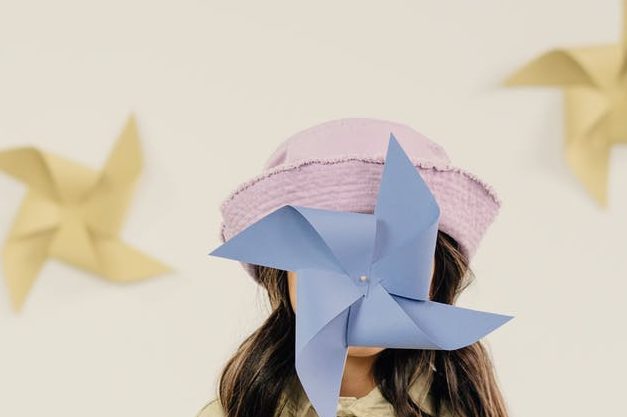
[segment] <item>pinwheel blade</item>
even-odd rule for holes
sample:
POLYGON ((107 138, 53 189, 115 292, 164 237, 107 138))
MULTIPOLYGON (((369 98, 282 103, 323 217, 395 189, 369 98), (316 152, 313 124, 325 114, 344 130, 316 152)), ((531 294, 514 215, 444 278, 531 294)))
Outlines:
POLYGON ((368 274, 373 251, 376 231, 376 217, 372 214, 327 210, 298 206, 294 206, 310 223, 329 247, 344 270, 349 276, 356 277, 368 274))
POLYGON ((132 282, 152 277, 156 275, 162 274, 171 270, 168 266, 156 259, 117 239, 108 239, 102 237, 94 241, 95 249, 101 262, 101 268, 95 272, 100 274, 108 278, 113 281, 122 282, 132 282))
POLYGON ((372 265, 371 274, 379 278, 379 281, 389 293, 419 300, 428 300, 432 277, 431 267, 433 262, 437 238, 438 225, 435 221, 426 229, 422 231, 413 239, 393 253, 379 260, 372 265))
POLYGON ((114 235, 118 234, 122 226, 128 207, 131 203, 136 181, 142 170, 142 156, 137 127, 134 115, 130 115, 128 120, 107 160, 97 183, 90 192, 90 198, 86 203, 86 220, 89 224, 91 229, 95 230, 104 235, 114 235))
POLYGON ((581 57, 571 51, 565 50, 555 50, 544 54, 523 67, 505 81, 505 85, 547 85, 568 86, 579 85, 594 86, 595 82, 584 62, 581 61, 581 57))
POLYGON ((17 311, 21 309, 32 286, 45 262, 48 257, 48 251, 51 243, 54 237, 54 231, 36 233, 26 239, 18 239, 8 240, 5 246, 2 250, 3 268, 7 289, 9 293, 13 308, 17 311))
POLYGON ((295 368, 304 390, 317 413, 321 417, 335 417, 336 413, 340 387, 347 353, 346 336, 346 327, 348 316, 348 309, 342 312, 331 321, 305 345, 295 351, 295 368))
POLYGON ((371 285, 366 296, 352 306, 350 312, 347 337, 349 346, 367 346, 393 348, 412 348, 433 349, 438 347, 423 330, 411 319, 382 285, 371 285))
POLYGON ((418 301, 396 296, 392 296, 398 304, 418 327, 442 350, 455 350, 472 344, 513 318, 512 316, 484 312, 431 301, 418 301))
POLYGON ((42 152, 31 147, 20 148, 12 149, 0 152, 0 170, 23 182, 47 197, 53 200, 59 198, 58 185, 53 179, 50 168, 42 152))
POLYGON ((330 322, 343 311, 350 307, 353 303, 363 296, 361 292, 348 276, 342 273, 316 269, 301 269, 296 272, 296 284, 297 288, 296 301, 296 349, 301 349, 330 322))
POLYGON ((565 127, 565 141, 564 148, 566 160, 571 170, 586 189, 601 205, 607 205, 611 144, 607 139, 607 124, 603 122, 610 112, 610 104, 603 93, 596 90, 580 88, 571 88, 564 93, 565 113, 566 120, 565 127))
POLYGON ((344 271, 324 241, 309 222, 294 206, 287 205, 279 208, 250 225, 208 254, 248 263, 291 271, 306 268, 326 269, 340 273, 344 271))
POLYGON ((120 134, 114 147, 109 156, 102 172, 101 181, 110 184, 125 185, 134 182, 140 174, 142 167, 142 156, 136 122, 134 115, 130 115, 123 129, 120 134))
POLYGON ((439 207, 429 188, 394 136, 391 133, 388 146, 385 163, 374 213, 377 219, 377 228, 374 254, 372 262, 392 254, 420 233, 439 221, 440 211, 439 207))
POLYGON ((37 191, 30 189, 26 194, 21 204, 18 212, 9 233, 10 237, 16 239, 23 238, 49 231, 55 230, 61 222, 62 214, 61 209, 57 203, 51 200, 37 191))

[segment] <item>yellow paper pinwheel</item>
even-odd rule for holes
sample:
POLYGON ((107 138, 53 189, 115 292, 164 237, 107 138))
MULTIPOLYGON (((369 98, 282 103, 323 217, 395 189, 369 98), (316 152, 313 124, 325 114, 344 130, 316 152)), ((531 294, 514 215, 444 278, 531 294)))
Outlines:
POLYGON ((625 0, 623 11, 623 35, 621 44, 615 44, 569 49, 557 49, 546 53, 525 66, 506 81, 506 85, 542 85, 559 86, 564 88, 565 115, 565 135, 564 148, 567 163, 590 194, 603 206, 607 206, 607 196, 610 150, 614 144, 627 143, 627 30, 627 0, 625 0))
POLYGON ((120 241, 118 235, 131 198, 136 180, 141 170, 141 156, 135 119, 131 115, 103 169, 98 172, 70 160, 30 147, 12 149, 0 152, 0 169, 29 186, 10 231, 2 253, 5 279, 12 303, 16 310, 20 309, 33 283, 47 258, 55 258, 85 269, 112 281, 125 282, 143 279, 170 270, 167 266, 120 241))

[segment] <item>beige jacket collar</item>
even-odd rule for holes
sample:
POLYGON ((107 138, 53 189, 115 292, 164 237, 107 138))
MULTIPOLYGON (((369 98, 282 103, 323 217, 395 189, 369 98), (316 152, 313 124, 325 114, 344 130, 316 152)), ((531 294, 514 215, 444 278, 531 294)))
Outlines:
MULTIPOLYGON (((394 411, 392 406, 383 396, 377 385, 366 395, 360 398, 339 396, 337 415, 339 417, 394 417, 394 411)), ((299 380, 297 378, 288 385, 286 393, 286 403, 279 417, 317 417, 315 410, 306 395, 299 380)), ((430 395, 427 391, 425 381, 423 377, 418 377, 409 388, 409 395, 420 407, 423 410, 431 415, 434 415, 433 401, 430 395)))

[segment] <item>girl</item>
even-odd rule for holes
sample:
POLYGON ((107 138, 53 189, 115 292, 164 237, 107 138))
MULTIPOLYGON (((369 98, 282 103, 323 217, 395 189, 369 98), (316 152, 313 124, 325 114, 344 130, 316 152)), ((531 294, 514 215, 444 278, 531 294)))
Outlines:
MULTIPOLYGON (((282 143, 265 164, 263 173, 238 187, 221 206, 223 217, 220 237, 223 242, 274 209, 289 204, 334 210, 373 213, 389 135, 393 133, 435 196, 441 212, 430 290, 430 300, 452 304, 474 277, 469 264, 483 234, 496 217, 501 202, 490 186, 469 172, 452 166, 446 153, 439 145, 405 125, 374 119, 351 118, 331 121, 295 134, 282 143)), ((507 412, 488 353, 480 341, 466 347, 451 351, 349 346, 340 389, 337 416, 358 417, 464 416, 507 417, 507 412)), ((245 269, 267 292, 272 311, 264 323, 243 342, 224 368, 220 378, 218 396, 201 410, 198 417, 317 417, 294 370, 296 291, 297 273, 242 263, 245 269)))

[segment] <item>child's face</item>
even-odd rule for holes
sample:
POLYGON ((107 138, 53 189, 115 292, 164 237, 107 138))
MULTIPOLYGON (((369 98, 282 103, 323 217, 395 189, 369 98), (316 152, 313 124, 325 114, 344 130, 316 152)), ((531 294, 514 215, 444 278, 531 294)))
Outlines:
MULTIPOLYGON (((386 348, 380 347, 358 346, 349 346, 347 354, 348 356, 359 357, 366 357, 373 356, 379 353, 386 348)), ((296 292, 297 273, 288 270, 288 284, 290 301, 293 311, 297 312, 296 311, 296 292)), ((431 273, 433 278, 435 260, 433 263, 432 261, 431 273)))

